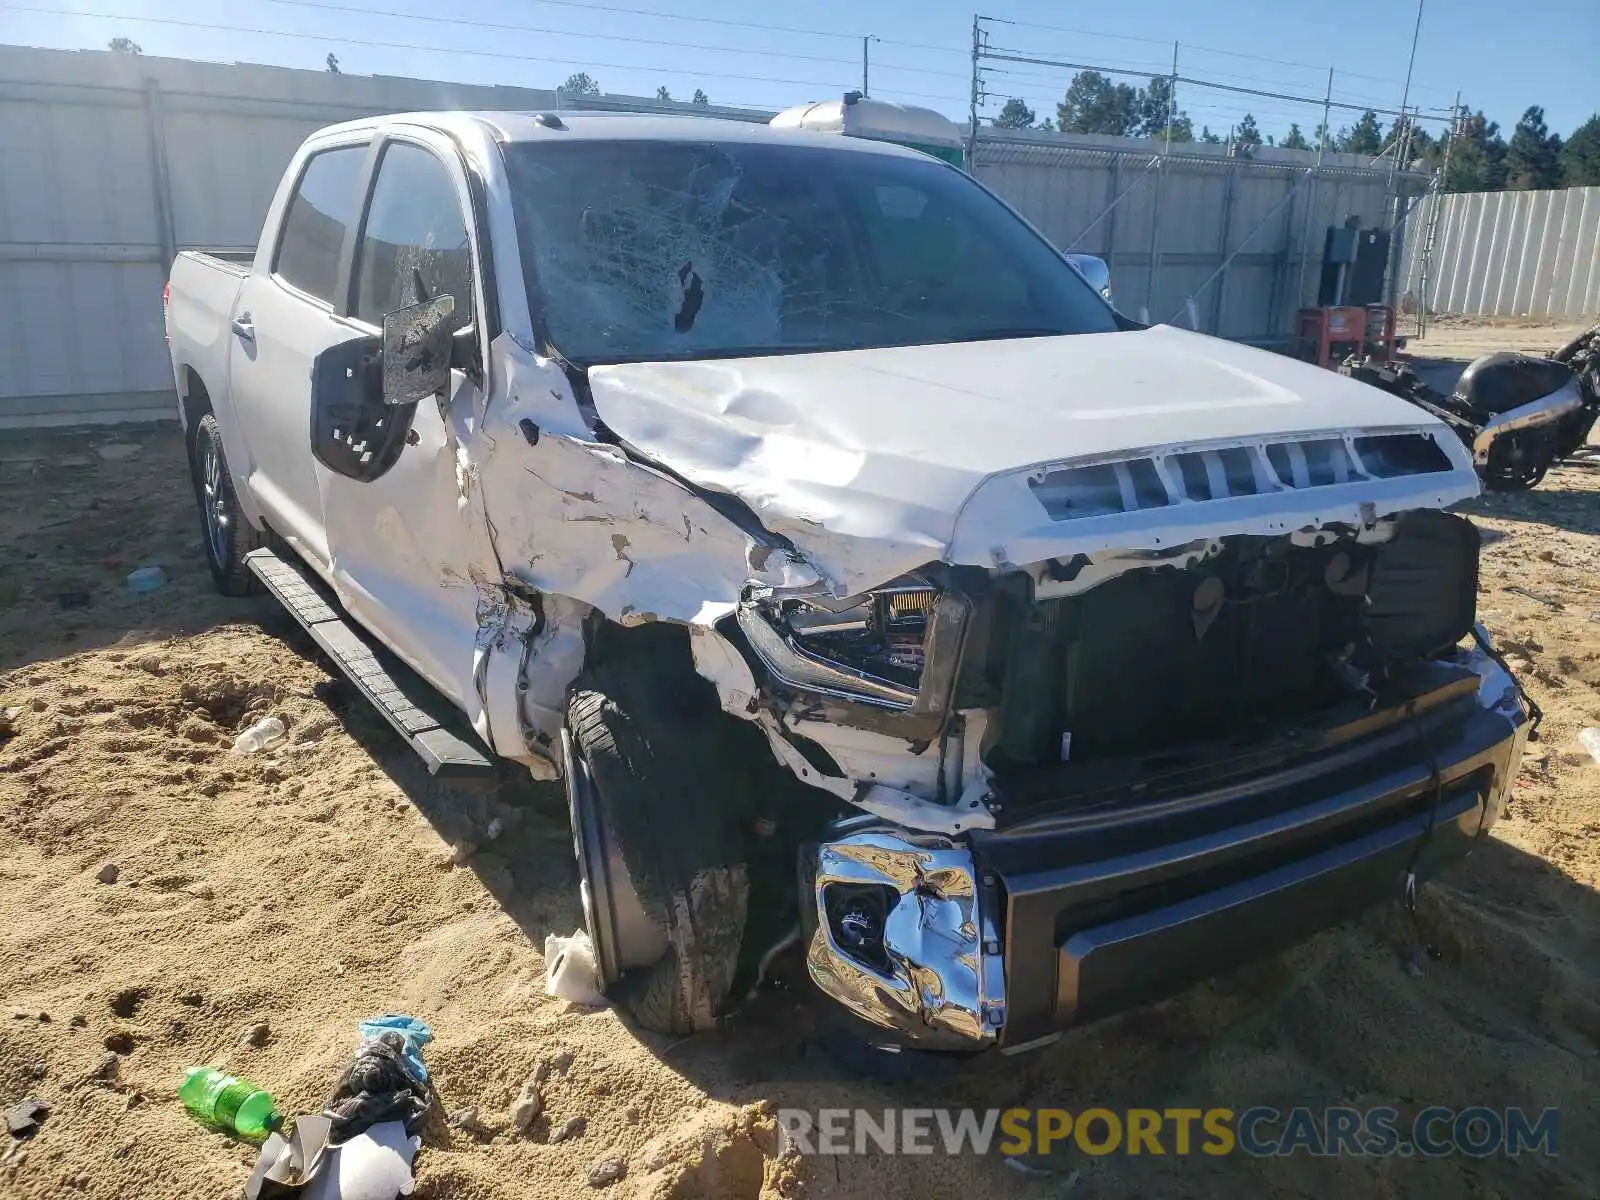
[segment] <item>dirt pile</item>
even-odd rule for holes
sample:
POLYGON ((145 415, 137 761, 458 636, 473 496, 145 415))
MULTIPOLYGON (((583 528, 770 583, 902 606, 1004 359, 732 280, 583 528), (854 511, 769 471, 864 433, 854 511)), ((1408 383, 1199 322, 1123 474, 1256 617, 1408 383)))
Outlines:
POLYGON ((192 1123, 173 1098, 185 1066, 214 1062, 270 1088, 291 1112, 318 1107, 352 1049, 359 1019, 388 1009, 417 1013, 437 1031, 427 1054, 442 1096, 419 1160, 419 1196, 436 1200, 518 1200, 543 1196, 936 1198, 1020 1194, 1073 1196, 1600 1194, 1600 984, 1600 770, 1574 740, 1580 727, 1600 724, 1600 472, 1565 467, 1529 496, 1485 499, 1469 507, 1486 534, 1481 614, 1525 671, 1548 720, 1493 840, 1423 896, 1421 921, 1443 957, 1412 973, 1417 934, 1399 910, 1387 910, 1164 1004, 1070 1034, 1049 1052, 961 1079, 898 1089, 849 1081, 813 1047, 807 1010, 785 993, 764 998, 718 1035, 680 1043, 631 1030, 612 1011, 575 1009, 543 995, 542 937, 579 924, 561 797, 530 787, 434 794, 392 735, 318 662, 292 624, 265 601, 227 602, 210 594, 176 435, 120 433, 112 455, 62 437, 0 443, 0 700, 21 710, 0 747, 0 1105, 34 1094, 51 1108, 33 1139, 0 1148, 0 1196, 207 1199, 237 1196, 254 1153, 192 1123), (780 1153, 772 1107, 1090 1105, 1125 1107, 1369 1104, 1563 1107, 1560 1159, 1070 1158, 1037 1181, 987 1159, 856 1157, 804 1160, 780 1153), (269 712, 288 726, 281 744, 248 758, 231 753, 233 736, 269 712), (126 572, 155 562, 172 582, 143 596, 124 587, 126 572), (518 1133, 511 1107, 533 1081, 540 1113, 518 1133))

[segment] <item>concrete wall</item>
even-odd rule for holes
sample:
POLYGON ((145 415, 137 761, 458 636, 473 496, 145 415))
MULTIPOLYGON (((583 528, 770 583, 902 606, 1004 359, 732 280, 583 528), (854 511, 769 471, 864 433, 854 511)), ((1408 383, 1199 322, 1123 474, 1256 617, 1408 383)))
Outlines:
POLYGON ((1600 186, 1554 190, 1448 194, 1424 199, 1404 273, 1404 290, 1415 296, 1425 291, 1428 309, 1433 312, 1511 316, 1545 316, 1579 318, 1600 315, 1600 186), (1435 221, 1434 245, 1424 272, 1423 249, 1428 222, 1435 221))
MULTIPOLYGON (((72 424, 170 417, 176 408, 164 343, 160 296, 172 256, 180 249, 253 250, 266 208, 291 153, 305 136, 324 125, 371 114, 429 109, 548 109, 559 103, 555 92, 136 56, 0 46, 0 427, 72 424)), ((653 102, 613 97, 596 106, 658 107, 653 102)), ((763 120, 768 115, 699 108, 695 111, 763 120)))
MULTIPOLYGON (((559 105, 555 92, 135 56, 0 46, 0 427, 169 417, 173 411, 172 384, 162 336, 161 291, 172 256, 180 249, 249 250, 286 161, 304 136, 323 125, 376 113, 447 108, 539 110, 559 105)), ((1313 296, 1324 227, 1355 212, 1369 225, 1383 221, 1387 172, 1346 156, 1331 156, 1316 182, 1308 174, 1314 155, 1262 148, 1253 162, 1226 158, 1221 147, 1189 146, 1152 171, 1150 142, 987 129, 980 133, 974 171, 1063 247, 1101 254, 1111 260, 1115 295, 1126 312, 1190 324, 1185 301, 1194 296, 1194 324, 1226 336, 1261 339, 1287 333, 1300 295, 1313 296), (1249 240, 1219 277, 1202 287, 1247 236, 1249 240)), ((601 97, 582 107, 682 110, 639 97, 601 97)), ((713 107, 690 111, 763 122, 771 113, 713 107)))

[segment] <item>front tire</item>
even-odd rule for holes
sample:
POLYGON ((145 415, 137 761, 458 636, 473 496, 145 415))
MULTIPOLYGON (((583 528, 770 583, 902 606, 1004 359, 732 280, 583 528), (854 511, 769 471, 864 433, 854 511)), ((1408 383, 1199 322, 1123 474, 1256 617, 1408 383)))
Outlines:
POLYGON ((712 1028, 725 1011, 739 964, 749 902, 748 874, 738 818, 745 804, 742 773, 730 762, 719 709, 706 703, 710 686, 670 655, 650 654, 601 665, 576 680, 569 701, 571 813, 589 920, 607 991, 643 1027, 663 1034, 684 1035, 712 1028))
POLYGON ((190 444, 190 463, 196 498, 200 511, 205 552, 217 591, 226 596, 241 597, 259 592, 261 585, 244 561, 245 554, 266 544, 266 535, 252 528, 242 512, 224 454, 220 428, 214 413, 207 412, 197 422, 190 444))

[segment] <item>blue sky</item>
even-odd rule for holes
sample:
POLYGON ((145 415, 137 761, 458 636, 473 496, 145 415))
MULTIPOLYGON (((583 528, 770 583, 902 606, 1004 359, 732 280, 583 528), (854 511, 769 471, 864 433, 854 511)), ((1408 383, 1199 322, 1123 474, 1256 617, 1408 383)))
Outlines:
MULTIPOLYGON (((728 0, 462 0, 434 7, 415 0, 0 0, 0 42, 68 48, 102 48, 112 36, 129 35, 149 54, 318 68, 331 50, 348 73, 410 75, 444 80, 554 87, 573 71, 586 70, 609 92, 651 95, 663 84, 679 99, 702 87, 716 102, 781 107, 859 85, 862 35, 873 35, 871 83, 874 96, 930 105, 954 117, 965 116, 972 18, 971 0, 810 0, 803 6, 755 5, 728 0)), ((1179 74, 1209 81, 1320 98, 1333 66, 1335 100, 1398 108, 1416 11, 1409 0, 1277 0, 1152 0, 1082 6, 983 0, 985 14, 1017 23, 989 25, 991 45, 1025 54, 1160 74, 1170 68, 1173 39, 1179 41, 1179 74)), ((1525 107, 1541 103, 1551 128, 1565 134, 1600 108, 1600 0, 1427 0, 1411 102, 1442 111, 1457 93, 1509 131, 1525 107)), ((1179 104, 1196 122, 1222 134, 1250 110, 1264 133, 1280 134, 1295 120, 1309 135, 1321 107, 1180 85, 1179 104)), ((1052 111, 1072 72, 1034 65, 1014 65, 987 74, 989 117, 1010 94, 1025 97, 1043 118, 1052 111)), ((1356 114, 1336 112, 1332 125, 1347 124, 1356 114)))

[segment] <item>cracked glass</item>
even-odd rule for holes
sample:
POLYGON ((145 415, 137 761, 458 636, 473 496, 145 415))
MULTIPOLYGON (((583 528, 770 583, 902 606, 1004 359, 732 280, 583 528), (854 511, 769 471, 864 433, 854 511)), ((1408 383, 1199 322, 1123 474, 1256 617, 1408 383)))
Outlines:
POLYGON ((799 144, 621 139, 522 142, 507 148, 519 241, 533 309, 542 316, 550 342, 565 357, 580 364, 740 356, 1113 331, 1119 327, 1110 309, 1045 240, 967 175, 932 159, 799 144))

